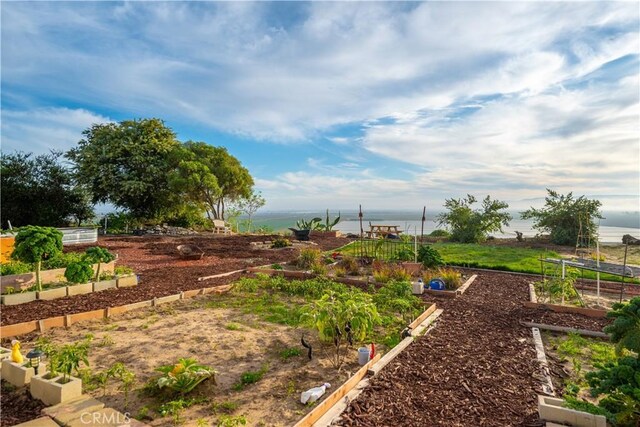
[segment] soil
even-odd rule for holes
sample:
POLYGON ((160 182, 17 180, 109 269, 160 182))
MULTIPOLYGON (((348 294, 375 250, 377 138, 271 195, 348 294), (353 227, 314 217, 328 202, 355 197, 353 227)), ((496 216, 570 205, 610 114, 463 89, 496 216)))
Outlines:
POLYGON ((46 406, 41 401, 32 399, 28 391, 28 387, 22 387, 17 389, 9 383, 2 381, 1 385, 0 402, 1 411, 0 422, 0 427, 6 427, 13 426, 36 418, 40 415, 40 411, 46 406))
MULTIPOLYGON (((276 236, 218 236, 188 236, 182 237, 152 236, 100 237, 97 244, 118 255, 116 265, 125 265, 134 269, 139 279, 139 285, 131 288, 114 289, 101 292, 62 298, 49 301, 36 301, 14 306, 4 306, 0 315, 0 325, 6 325, 128 304, 174 294, 182 291, 226 284, 237 279, 240 274, 198 282, 197 278, 244 269, 249 267, 294 260, 300 251, 294 248, 272 249, 254 249, 249 242, 272 240, 276 236), (181 244, 194 244, 200 247, 205 253, 201 260, 182 260, 175 247, 181 244)), ((348 243, 349 239, 323 236, 318 236, 311 239, 318 249, 327 250, 337 248, 348 243)), ((94 244, 70 247, 69 251, 83 251, 94 244)))
MULTIPOLYGON (((214 405, 229 402, 238 404, 238 409, 228 412, 235 416, 245 416, 250 427, 260 422, 262 426, 292 425, 312 408, 299 403, 300 392, 327 382, 337 388, 359 368, 355 350, 350 362, 338 372, 328 361, 329 350, 311 337, 316 335, 307 330, 306 339, 313 346, 316 357, 309 361, 305 353, 285 360, 280 355, 281 351, 290 348, 300 349, 300 337, 305 330, 260 321, 257 316, 232 309, 207 307, 207 302, 224 296, 204 296, 118 316, 108 321, 93 321, 63 329, 56 329, 43 334, 58 345, 81 340, 89 333, 93 336, 89 362, 93 374, 106 370, 115 362, 121 362, 136 373, 137 385, 129 394, 129 403, 125 409, 124 395, 116 381, 111 381, 104 395, 101 387, 88 392, 108 406, 135 416, 144 412, 146 406, 154 419, 143 419, 151 426, 171 425, 171 417, 162 417, 153 410, 159 406, 160 401, 138 393, 145 383, 160 374, 154 370, 159 366, 173 364, 181 357, 195 357, 200 364, 211 366, 218 371, 214 381, 208 380, 201 384, 189 397, 203 397, 209 402, 186 409, 181 417, 193 426, 196 419, 206 419, 209 425, 217 425, 217 418, 225 412, 212 410, 214 405), (233 388, 245 371, 258 371, 264 367, 268 369, 261 380, 238 391, 233 388)), ((25 340, 23 347, 31 347, 32 343, 25 340)))
MULTIPOLYGON (((426 336, 418 339, 385 368, 347 409, 338 425, 351 426, 401 425, 406 426, 436 426, 543 425, 537 417, 537 394, 541 392, 541 383, 530 329, 520 325, 519 320, 536 320, 536 315, 547 314, 524 309, 521 303, 528 300, 528 284, 530 279, 525 276, 483 271, 463 295, 454 299, 437 298, 437 303, 444 311, 437 324, 426 336)), ((583 316, 554 313, 544 322, 584 327, 594 321, 583 316)), ((423 298, 429 300, 434 298, 430 295, 423 298)))

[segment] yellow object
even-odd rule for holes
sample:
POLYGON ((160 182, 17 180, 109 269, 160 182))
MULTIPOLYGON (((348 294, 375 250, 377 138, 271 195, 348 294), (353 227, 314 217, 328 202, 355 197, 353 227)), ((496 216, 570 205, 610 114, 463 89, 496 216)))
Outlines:
POLYGON ((174 377, 182 373, 185 369, 183 364, 182 363, 178 363, 173 367, 175 368, 171 371, 171 375, 175 376, 174 377))
POLYGON ((15 237, 13 236, 2 236, 0 239, 0 263, 5 263, 11 261, 10 257, 13 251, 14 247, 15 237))
POLYGON ((11 360, 16 363, 20 364, 24 362, 24 358, 20 351, 20 342, 16 340, 13 340, 11 344, 12 344, 11 360))

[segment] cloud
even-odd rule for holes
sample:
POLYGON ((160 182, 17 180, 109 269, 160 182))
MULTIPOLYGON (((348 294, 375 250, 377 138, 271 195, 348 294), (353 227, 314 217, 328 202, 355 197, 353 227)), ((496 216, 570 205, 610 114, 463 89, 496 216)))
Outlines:
POLYGON ((81 132, 95 123, 106 123, 112 121, 108 118, 83 109, 55 108, 42 108, 28 111, 20 111, 3 109, 1 114, 2 118, 2 152, 17 150, 39 154, 48 152, 52 149, 65 151, 73 147, 82 137, 81 132))

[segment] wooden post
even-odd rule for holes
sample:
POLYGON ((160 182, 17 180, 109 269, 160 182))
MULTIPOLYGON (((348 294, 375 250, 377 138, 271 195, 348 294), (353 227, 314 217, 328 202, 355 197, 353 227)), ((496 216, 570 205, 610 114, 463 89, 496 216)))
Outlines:
POLYGON ((421 245, 423 244, 424 226, 426 219, 426 206, 427 205, 423 206, 423 212, 421 220, 421 240, 420 238, 421 245))
POLYGON ((626 271, 627 257, 628 247, 628 243, 626 243, 625 247, 625 251, 623 265, 622 277, 621 290, 619 300, 621 304, 623 299, 624 293, 624 288, 626 271))
POLYGON ((364 242, 364 235, 363 226, 362 222, 363 216, 361 205, 359 205, 359 215, 358 213, 360 228, 360 258, 364 257, 363 256, 364 246, 363 248, 364 242))

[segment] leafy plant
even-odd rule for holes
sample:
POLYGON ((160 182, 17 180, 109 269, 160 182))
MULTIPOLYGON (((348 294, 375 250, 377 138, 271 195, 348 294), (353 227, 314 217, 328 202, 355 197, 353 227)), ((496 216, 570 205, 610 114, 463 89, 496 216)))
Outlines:
POLYGON ((419 311, 421 307, 421 300, 412 294, 412 289, 410 283, 406 281, 392 281, 379 288, 372 298, 378 308, 382 310, 388 310, 396 313, 406 322, 410 321, 419 311))
POLYGON ((247 371, 241 374, 240 380, 241 381, 234 386, 234 390, 242 390, 245 386, 256 383, 261 380, 268 370, 268 365, 263 365, 261 369, 257 371, 247 371))
POLYGON ((600 212, 601 202, 597 200, 590 200, 583 196, 574 199, 573 194, 562 195, 552 190, 547 189, 548 194, 545 198, 545 206, 540 209, 532 208, 521 213, 521 219, 533 219, 535 228, 550 233, 551 242, 560 245, 576 245, 580 228, 582 228, 582 234, 591 241, 595 241, 596 237, 597 227, 595 220, 603 218, 600 212))
POLYGON ((400 261, 413 261, 415 257, 415 255, 414 251, 408 248, 404 247, 400 249, 395 253, 394 259, 400 261))
POLYGON ((125 397, 124 408, 126 409, 129 402, 128 397, 131 390, 136 381, 136 376, 134 372, 130 370, 121 362, 117 362, 110 367, 106 374, 108 379, 110 377, 119 380, 121 384, 120 383, 119 389, 124 392, 125 397))
POLYGON ((539 295, 541 301, 546 302, 558 302, 563 300, 566 302, 574 301, 581 304, 579 294, 574 286, 579 274, 579 270, 572 268, 567 268, 565 271, 565 278, 563 279, 561 275, 557 274, 549 279, 544 279, 534 283, 537 295, 539 295))
POLYGON ((360 271, 360 266, 356 258, 349 256, 343 256, 342 260, 340 261, 338 265, 346 270, 347 274, 352 275, 359 275, 360 271))
POLYGON ((8 275, 23 274, 32 271, 32 267, 27 263, 19 262, 13 261, 15 262, 8 262, 0 264, 0 275, 4 276, 8 275))
POLYGON ((62 233, 58 230, 51 227, 25 226, 20 229, 15 238, 15 244, 13 252, 11 256, 15 259, 23 262, 35 264, 36 280, 36 284, 38 291, 42 291, 42 284, 40 274, 42 261, 57 254, 62 252, 63 247, 62 242, 62 233))
POLYGON ((204 399, 188 399, 180 398, 165 403, 161 405, 158 409, 158 413, 163 417, 168 415, 172 416, 173 423, 177 426, 183 422, 182 418, 182 414, 184 410, 194 405, 194 404, 201 403, 204 399))
POLYGON ((613 323, 605 327, 604 330, 606 333, 610 334, 612 342, 616 342, 616 349, 619 355, 623 349, 628 349, 640 355, 640 297, 635 297, 627 303, 617 303, 612 306, 613 310, 607 313, 608 318, 614 319, 613 323))
POLYGON ((329 214, 329 210, 327 208, 326 213, 325 223, 319 225, 319 229, 323 230, 324 231, 332 231, 333 227, 338 224, 341 218, 340 211, 337 216, 334 220, 330 220, 329 214))
POLYGON ((121 265, 115 267, 114 272, 115 275, 118 276, 126 275, 134 273, 134 270, 127 266, 121 265))
POLYGON ((76 262, 78 263, 73 263, 68 266, 67 267, 64 273, 65 278, 72 283, 85 283, 89 282, 94 275, 93 269, 89 263, 85 262, 76 262))
POLYGON ((275 263, 271 265, 271 269, 276 270, 282 270, 284 269, 282 265, 277 263, 275 263))
POLYGON ((97 264, 97 268, 95 278, 98 279, 100 275, 101 263, 107 263, 112 261, 116 258, 113 254, 106 249, 98 246, 89 248, 85 252, 85 259, 92 264, 97 264))
POLYGON ((280 351, 279 355, 283 360, 287 360, 293 357, 297 357, 301 355, 302 353, 300 349, 295 347, 290 347, 292 348, 287 348, 281 351, 280 351))
POLYGON ((238 402, 230 401, 225 401, 218 403, 214 402, 211 407, 212 411, 214 414, 218 414, 220 412, 229 414, 233 412, 239 407, 239 403, 238 402))
POLYGON ((77 371, 81 363, 87 366, 89 365, 88 355, 90 344, 90 339, 86 339, 79 342, 64 345, 58 349, 51 351, 49 357, 51 374, 59 372, 63 373, 63 382, 67 382, 73 371, 77 371))
POLYGON ((324 341, 333 342, 335 351, 332 361, 335 368, 340 368, 343 362, 343 345, 346 349, 345 343, 351 345, 354 340, 362 342, 373 330, 374 326, 380 323, 380 317, 370 295, 351 289, 340 293, 328 291, 319 299, 308 304, 305 308, 303 317, 311 323, 319 333, 320 339, 324 341))
POLYGON ((372 263, 372 273, 374 278, 376 282, 382 283, 386 283, 392 280, 399 281, 407 281, 407 282, 411 280, 411 276, 402 266, 395 264, 377 260, 372 263))
POLYGON ((275 239, 272 242, 271 248, 283 248, 292 246, 292 245, 291 241, 283 237, 280 236, 275 239))
POLYGON ((213 368, 198 364, 196 360, 192 358, 180 358, 176 364, 162 366, 156 369, 156 370, 165 374, 157 380, 157 384, 160 389, 166 387, 183 395, 189 393, 199 384, 207 379, 215 376, 216 372, 213 368))
POLYGON ((317 230, 321 227, 320 222, 321 222, 321 218, 317 217, 315 217, 308 221, 304 219, 301 219, 296 222, 296 228, 302 230, 317 230))
POLYGON ((236 427, 247 424, 247 418, 243 415, 235 416, 227 415, 223 415, 218 419, 217 427, 236 427))
POLYGON ((313 274, 320 275, 325 275, 327 271, 327 269, 325 265, 319 262, 320 263, 316 263, 311 266, 311 271, 313 274))
POLYGON ((301 250, 299 255, 296 261, 296 265, 301 268, 305 269, 309 269, 314 265, 321 263, 322 254, 320 250, 316 249, 305 248, 301 250))
POLYGON ((436 267, 444 263, 438 251, 432 247, 428 245, 423 245, 418 248, 418 253, 417 260, 422 263, 424 267, 428 269, 436 267))
POLYGON ((474 210, 471 206, 478 201, 473 195, 467 195, 467 197, 462 199, 447 199, 444 206, 448 211, 437 216, 439 225, 448 225, 451 229, 451 240, 463 243, 478 243, 486 240, 488 233, 502 230, 502 226, 508 226, 512 216, 502 210, 508 209, 508 204, 504 202, 493 200, 488 195, 482 202, 482 208, 474 210))

